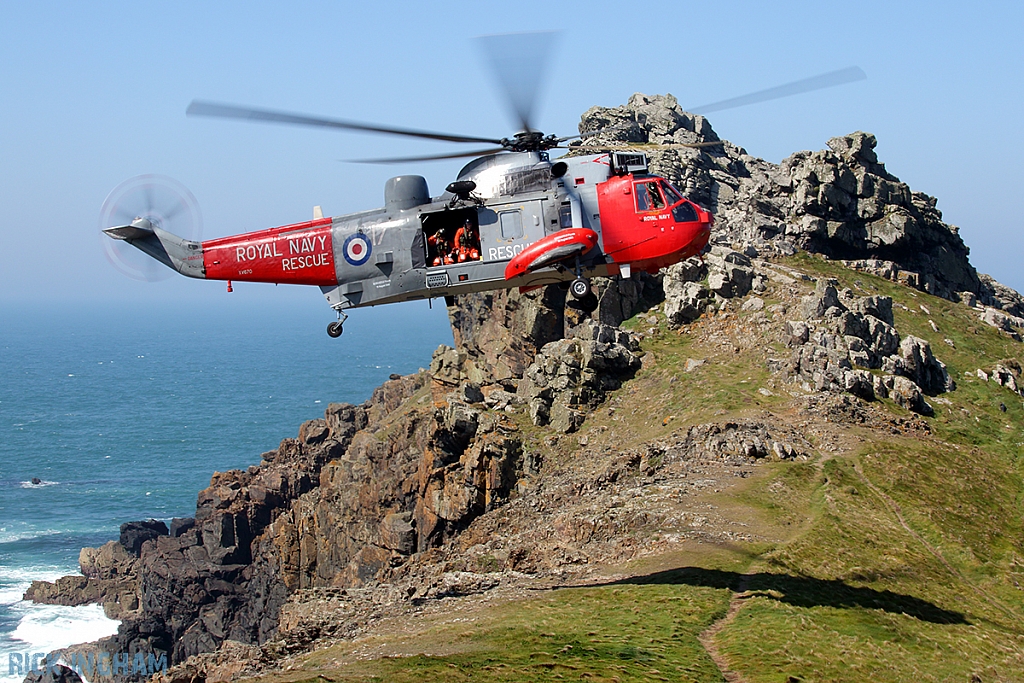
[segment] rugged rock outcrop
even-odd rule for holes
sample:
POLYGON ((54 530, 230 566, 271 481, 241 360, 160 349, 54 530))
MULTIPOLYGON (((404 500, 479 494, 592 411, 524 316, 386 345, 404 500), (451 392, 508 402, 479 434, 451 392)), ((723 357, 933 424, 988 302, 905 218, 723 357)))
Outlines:
POLYGON ((558 287, 547 287, 521 295, 517 289, 459 296, 448 311, 457 350, 445 358, 442 365, 431 366, 433 376, 454 386, 464 379, 483 384, 510 382, 514 384, 523 374, 541 346, 564 336, 566 291, 558 287))
POLYGON ((598 300, 597 309, 589 315, 575 308, 561 286, 550 286, 524 294, 515 289, 459 296, 448 310, 456 348, 443 350, 435 355, 431 368, 432 377, 450 389, 467 380, 480 385, 500 385, 513 391, 543 345, 571 336, 571 330, 587 320, 614 326, 640 312, 660 303, 664 297, 660 278, 638 273, 627 279, 594 278, 591 286, 598 300))
MULTIPOLYGON (((800 316, 786 321, 782 331, 781 343, 793 350, 789 360, 769 360, 769 368, 803 382, 810 391, 845 391, 866 400, 891 397, 901 405, 921 414, 930 414, 932 410, 923 396, 955 390, 955 384, 943 363, 936 358, 928 342, 913 336, 902 338, 895 328, 891 298, 883 296, 858 296, 848 289, 838 291, 836 281, 822 279, 817 282, 815 292, 803 299, 799 307, 791 310, 800 316), (883 374, 873 374, 868 370, 881 370, 883 374)), ((754 261, 731 249, 716 245, 709 253, 707 267, 694 258, 666 269, 664 279, 665 302, 664 311, 670 326, 691 323, 706 312, 720 309, 730 300, 747 294, 750 290, 734 283, 751 283, 750 288, 763 291, 769 278, 795 284, 795 279, 770 269, 764 261, 754 261), (723 277, 712 280, 715 270, 723 277), (693 281, 705 277, 708 283, 693 281)), ((745 311, 760 311, 766 304, 758 297, 751 297, 739 307, 745 311)))
POLYGON ((151 519, 134 522, 127 522, 121 525, 119 542, 129 553, 136 557, 140 557, 142 545, 147 541, 154 540, 169 533, 167 525, 159 520, 151 519))
POLYGON ((752 247, 748 247, 750 255, 719 245, 714 245, 702 259, 691 258, 663 270, 664 311, 670 324, 677 325, 691 322, 707 311, 718 309, 726 300, 743 297, 752 292, 761 293, 765 291, 769 276, 756 270, 750 257, 759 253, 752 247))
POLYGON ((249 588, 252 542, 300 495, 316 487, 323 464, 342 454, 357 426, 366 419, 365 409, 333 404, 327 410, 326 419, 303 423, 297 439, 285 439, 276 451, 265 453, 261 465, 213 475, 210 486, 198 495, 194 526, 176 536, 162 536, 143 544, 140 571, 142 613, 139 618, 124 621, 115 639, 122 651, 169 652, 174 662, 190 655, 215 648, 226 638, 250 642, 258 628, 248 608, 253 597, 249 588))
POLYGON ((24 595, 24 599, 39 603, 72 606, 88 604, 101 604, 107 616, 112 619, 123 619, 139 609, 139 592, 138 561, 119 541, 111 541, 99 548, 84 548, 80 553, 79 560, 82 576, 64 576, 54 582, 34 581, 24 595))
POLYGON ((288 511, 276 519, 254 546, 255 559, 249 571, 250 617, 257 630, 246 642, 263 642, 275 632, 280 606, 294 590, 333 586, 353 587, 378 578, 412 554, 437 545, 507 498, 523 466, 522 447, 515 425, 454 398, 435 406, 425 393, 422 408, 389 421, 385 413, 355 434, 345 454, 324 467, 318 488, 297 499, 288 511))
POLYGON ((568 338, 549 343, 540 350, 534 362, 527 369, 518 389, 519 396, 528 401, 531 419, 538 426, 549 424, 560 433, 575 432, 582 424, 588 411, 603 401, 606 393, 619 388, 623 380, 632 377, 641 365, 637 340, 628 333, 607 325, 587 321, 574 329, 568 338))
MULTIPOLYGON (((914 191, 885 169, 875 153, 876 137, 860 131, 828 140, 828 150, 795 153, 777 165, 755 158, 730 142, 697 148, 648 149, 651 171, 672 180, 691 199, 711 209, 716 218, 714 244, 746 244, 765 253, 790 254, 798 247, 833 258, 849 260, 847 264, 955 301, 970 295, 985 305, 1016 317, 1024 317, 1024 302, 1019 294, 978 273, 968 261, 969 252, 955 227, 943 222, 934 197, 914 191)), ((622 129, 589 138, 579 149, 615 142, 664 143, 706 143, 720 140, 705 117, 682 111, 674 97, 636 94, 624 105, 614 108, 593 107, 584 114, 579 129, 585 132, 610 127, 622 129)))
POLYGON ((141 552, 138 559, 118 541, 82 552, 83 577, 64 577, 55 584, 34 586, 31 595, 41 602, 52 595, 75 596, 75 605, 109 598, 112 582, 122 582, 135 604, 126 599, 116 616, 125 620, 108 645, 113 651, 159 657, 168 652, 171 663, 218 649, 223 642, 263 643, 276 632, 281 605, 298 589, 333 586, 357 586, 377 578, 413 554, 431 549, 461 531, 475 518, 507 500, 524 470, 536 466, 536 459, 525 458, 517 426, 498 414, 462 401, 467 395, 482 399, 479 389, 451 393, 442 402, 432 402, 426 374, 386 381, 364 405, 330 404, 323 419, 303 423, 297 439, 285 439, 278 450, 264 454, 261 465, 213 475, 210 486, 199 494, 195 516, 175 525, 176 534, 157 533, 138 541, 152 525, 127 525, 123 540, 141 552), (421 392, 421 408, 395 415, 396 406, 421 392))
POLYGON ((678 325, 694 321, 707 311, 710 304, 710 292, 700 281, 701 267, 689 267, 690 263, 675 265, 665 270, 664 279, 665 302, 664 311, 670 324, 678 325))
MULTIPOLYGON (((253 541, 301 495, 316 487, 324 463, 343 454, 356 430, 396 403, 395 393, 408 394, 385 384, 364 407, 330 404, 323 419, 303 423, 297 439, 285 439, 276 451, 265 453, 259 466, 212 475, 211 486, 199 493, 195 518, 176 520, 173 535, 162 522, 138 522, 122 525, 120 542, 111 542, 98 549, 83 549, 80 559, 83 577, 65 577, 50 585, 34 585, 27 596, 40 602, 52 600, 61 604, 103 603, 109 615, 123 620, 117 635, 111 638, 107 649, 122 653, 161 656, 168 654, 173 662, 216 647, 226 638, 251 642, 259 631, 259 619, 255 618, 250 589, 253 541)), ((423 380, 407 380, 418 387, 423 380)))
POLYGON ((902 339, 893 325, 892 299, 884 296, 857 296, 849 289, 837 290, 837 282, 823 279, 817 282, 815 292, 802 300, 803 320, 787 321, 782 341, 794 350, 789 361, 775 368, 791 376, 800 378, 816 391, 836 390, 846 391, 867 400, 873 400, 875 396, 890 397, 914 412, 930 415, 931 409, 922 394, 934 395, 955 389, 955 385, 942 362, 936 359, 927 341, 911 336, 902 339), (885 375, 872 375, 867 369, 881 369, 885 375))

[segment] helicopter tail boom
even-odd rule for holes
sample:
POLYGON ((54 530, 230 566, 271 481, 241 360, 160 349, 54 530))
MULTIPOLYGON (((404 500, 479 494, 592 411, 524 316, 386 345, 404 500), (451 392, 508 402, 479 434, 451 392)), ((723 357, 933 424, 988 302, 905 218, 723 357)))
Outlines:
MULTIPOLYGON (((202 256, 206 279, 230 280, 288 284, 300 284, 324 286, 337 284, 332 228, 333 218, 323 217, 310 221, 211 240, 202 242, 202 256)), ((365 236, 357 236, 345 242, 344 248, 355 263, 362 263, 370 253, 370 242, 365 236)))
MULTIPOLYGON (((319 218, 312 221, 199 242, 184 239, 163 230, 146 218, 136 218, 131 224, 107 228, 102 231, 111 238, 124 241, 172 269, 188 277, 217 280, 320 285, 337 284, 334 260, 331 218, 319 218)), ((368 241, 350 240, 345 247, 354 253, 368 249, 368 241)))
POLYGON ((195 278, 206 278, 203 266, 202 243, 184 239, 161 229, 145 218, 136 218, 131 224, 107 228, 102 231, 112 238, 126 242, 161 263, 185 276, 195 278))

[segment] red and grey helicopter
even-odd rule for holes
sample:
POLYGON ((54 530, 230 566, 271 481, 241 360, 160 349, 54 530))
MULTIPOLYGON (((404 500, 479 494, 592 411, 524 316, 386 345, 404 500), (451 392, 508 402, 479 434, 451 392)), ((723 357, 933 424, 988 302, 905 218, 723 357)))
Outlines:
POLYGON ((324 217, 316 207, 313 220, 200 242, 181 238, 161 228, 159 216, 141 214, 126 224, 103 229, 110 238, 122 240, 186 277, 230 281, 317 285, 339 317, 327 327, 330 337, 341 336, 347 309, 442 296, 450 303, 457 294, 515 287, 526 289, 564 282, 583 309, 597 307, 588 278, 595 276, 628 276, 637 271, 653 272, 701 252, 708 243, 714 219, 708 210, 686 199, 669 181, 649 173, 644 151, 621 148, 552 160, 548 152, 571 140, 591 137, 607 130, 562 137, 540 133, 530 123, 539 72, 524 79, 521 54, 538 54, 521 43, 542 34, 491 37, 484 42, 522 130, 511 138, 488 138, 414 130, 198 101, 189 106, 187 114, 371 132, 460 143, 485 143, 491 147, 467 152, 374 161, 409 162, 475 156, 440 196, 432 197, 422 175, 401 175, 386 181, 384 207, 342 216, 324 217))

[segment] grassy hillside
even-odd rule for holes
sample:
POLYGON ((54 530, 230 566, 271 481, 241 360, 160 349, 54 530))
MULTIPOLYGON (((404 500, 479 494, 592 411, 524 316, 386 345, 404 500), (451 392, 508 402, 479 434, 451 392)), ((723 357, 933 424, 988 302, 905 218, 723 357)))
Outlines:
POLYGON ((860 293, 893 296, 897 330, 926 339, 957 381, 956 391, 930 399, 936 416, 921 419, 885 399, 868 404, 854 398, 826 399, 768 372, 766 360, 790 353, 777 340, 787 312, 773 304, 793 305, 814 283, 770 284, 764 312, 733 311, 707 317, 680 331, 667 329, 661 314, 645 313, 627 324, 644 334, 644 368, 590 417, 578 434, 553 440, 543 428, 524 430, 551 463, 568 466, 587 449, 634 447, 702 422, 752 418, 799 431, 812 447, 806 459, 759 463, 752 475, 701 493, 699 502, 755 540, 717 544, 688 541, 661 555, 648 555, 624 566, 600 568, 604 575, 584 586, 557 587, 552 580, 511 597, 473 600, 405 620, 387 621, 359 640, 339 642, 291 661, 292 669, 264 677, 269 680, 478 681, 679 681, 1012 681, 1024 679, 1024 406, 1019 396, 972 373, 1007 360, 1024 361, 1024 346, 980 322, 977 311, 809 256, 799 256, 784 264, 812 277, 831 276, 860 293))

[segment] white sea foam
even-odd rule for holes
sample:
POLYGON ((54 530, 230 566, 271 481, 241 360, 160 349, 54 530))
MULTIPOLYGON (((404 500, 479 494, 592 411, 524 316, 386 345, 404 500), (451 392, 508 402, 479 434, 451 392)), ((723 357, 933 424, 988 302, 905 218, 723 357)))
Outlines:
POLYGON ((25 613, 15 630, 10 634, 10 638, 18 644, 20 651, 45 652, 75 644, 93 641, 116 633, 120 622, 106 618, 100 605, 91 605, 72 607, 22 603, 17 606, 17 610, 25 613))
POLYGON ((62 531, 54 529, 34 530, 22 530, 18 531, 8 530, 6 527, 0 530, 0 544, 10 543, 63 533, 62 531))
POLYGON ((21 601, 24 593, 34 580, 54 581, 64 575, 76 573, 76 569, 71 567, 60 567, 52 565, 46 566, 34 566, 14 568, 6 567, 0 567, 0 605, 8 606, 21 601))
POLYGON ((23 594, 30 584, 15 584, 7 586, 0 586, 0 606, 6 606, 21 601, 23 594))
POLYGON ((0 667, 0 683, 22 683, 25 677, 25 676, 16 672, 14 675, 9 675, 10 667, 10 663, 7 658, 10 653, 5 655, 0 667))
POLYGON ((54 481, 40 480, 38 484, 30 480, 21 482, 20 481, 21 488, 30 489, 43 488, 59 484, 61 482, 54 481))

